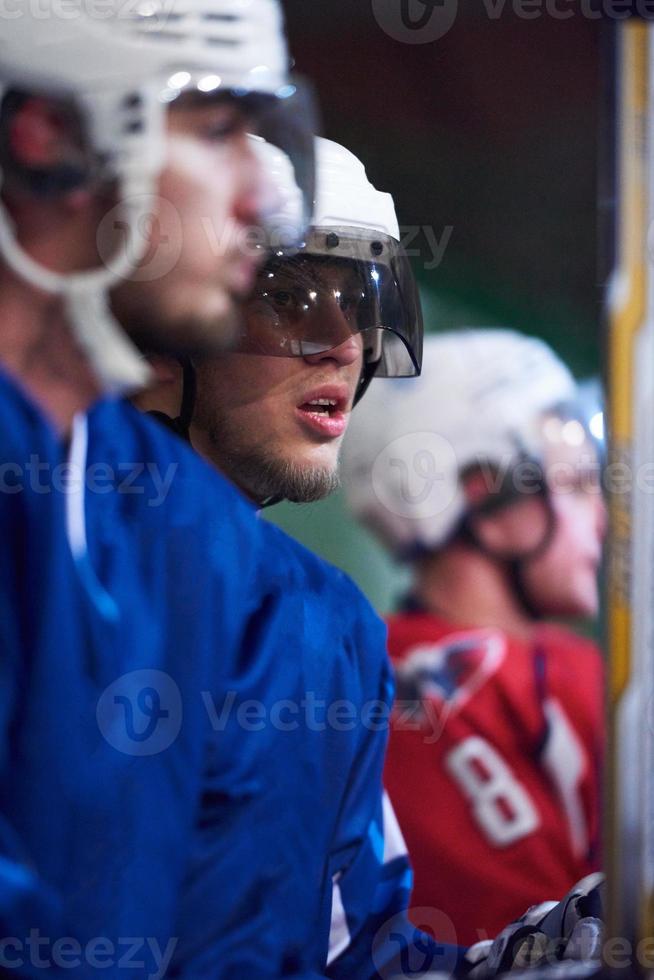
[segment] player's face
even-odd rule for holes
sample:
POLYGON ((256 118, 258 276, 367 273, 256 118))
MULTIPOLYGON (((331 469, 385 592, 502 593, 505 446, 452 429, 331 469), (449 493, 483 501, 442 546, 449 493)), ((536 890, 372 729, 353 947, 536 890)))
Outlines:
POLYGON ((599 591, 597 578, 606 526, 606 511, 599 484, 597 457, 593 446, 586 439, 582 444, 568 445, 561 443, 550 447, 546 455, 546 471, 555 521, 553 537, 543 554, 524 564, 524 582, 532 601, 543 615, 578 616, 588 617, 597 615, 599 608, 599 591))
POLYGON ((136 341, 156 351, 220 351, 230 341, 238 321, 237 304, 250 292, 261 259, 243 237, 245 228, 259 224, 261 209, 270 207, 274 193, 267 177, 254 154, 246 133, 248 120, 233 101, 197 101, 182 103, 168 112, 167 164, 159 183, 159 195, 152 209, 152 218, 147 229, 149 247, 134 276, 115 291, 112 302, 119 319, 136 341))
MULTIPOLYGON (((352 315, 346 298, 356 294, 353 273, 345 267, 320 267, 321 300, 319 311, 326 333, 336 345, 325 352, 294 357, 232 352, 198 364, 198 399, 192 435, 193 444, 257 501, 279 495, 298 502, 319 499, 334 489, 338 481, 338 454, 348 423, 362 368, 363 344, 360 334, 352 333, 352 315)), ((282 288, 263 297, 258 288, 247 306, 245 325, 260 345, 272 323, 285 323, 294 304, 293 294, 282 288)))

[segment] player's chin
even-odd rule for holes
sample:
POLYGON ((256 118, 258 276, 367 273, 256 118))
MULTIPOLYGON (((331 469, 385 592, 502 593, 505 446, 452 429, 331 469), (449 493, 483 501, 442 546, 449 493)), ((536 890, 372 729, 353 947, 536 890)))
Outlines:
POLYGON ((141 349, 162 354, 195 355, 218 355, 229 351, 234 344, 241 323, 239 308, 231 298, 225 296, 196 307, 179 307, 171 312, 162 311, 158 317, 150 317, 145 313, 134 321, 129 332, 132 339, 141 349))
POLYGON ((577 615, 587 618, 593 618, 599 615, 600 609, 600 592, 597 575, 597 570, 595 565, 589 565, 579 577, 577 581, 577 586, 575 592, 575 596, 577 600, 578 611, 577 615))
POLYGON ((300 503, 310 503, 324 499, 340 487, 337 467, 318 465, 300 465, 292 464, 284 468, 283 475, 279 482, 280 495, 291 502, 300 503))
POLYGON ((558 609, 553 610, 552 614, 570 618, 593 619, 599 614, 600 606, 599 590, 595 582, 578 583, 576 588, 558 604, 558 609))
POLYGON ((600 611, 600 602, 598 589, 596 587, 595 590, 590 589, 581 594, 577 603, 578 609, 576 615, 585 618, 591 619, 597 617, 600 611))
POLYGON ((339 467, 339 458, 342 439, 339 439, 317 445, 305 445, 303 451, 297 454, 296 458, 300 464, 304 466, 308 469, 317 468, 323 470, 331 476, 337 476, 339 467))

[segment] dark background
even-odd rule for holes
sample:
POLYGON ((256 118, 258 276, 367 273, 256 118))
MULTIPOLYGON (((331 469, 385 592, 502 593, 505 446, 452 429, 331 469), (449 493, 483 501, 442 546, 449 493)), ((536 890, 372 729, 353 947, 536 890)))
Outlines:
MULTIPOLYGON (((603 48, 605 41, 602 25, 565 0, 549 8, 574 14, 560 20, 535 0, 523 7, 518 1, 461 0, 453 27, 441 38, 428 44, 407 44, 388 36, 377 21, 371 0, 285 0, 287 26, 297 69, 316 84, 323 114, 323 134, 346 145, 362 159, 375 186, 393 193, 401 226, 431 226, 438 240, 449 225, 452 234, 438 269, 424 269, 432 254, 423 233, 413 245, 423 253, 413 261, 423 294, 427 329, 448 329, 462 325, 505 325, 544 337, 580 377, 597 373, 600 364, 602 289, 606 254, 598 229, 598 165, 603 138, 603 48), (519 15, 529 7, 531 20, 519 15)), ((310 507, 282 506, 273 518, 356 576, 380 607, 387 607, 392 591, 383 561, 376 551, 359 554, 363 539, 345 523, 339 499, 310 507), (335 522, 343 531, 332 540, 335 522), (329 541, 319 532, 328 523, 329 541)))

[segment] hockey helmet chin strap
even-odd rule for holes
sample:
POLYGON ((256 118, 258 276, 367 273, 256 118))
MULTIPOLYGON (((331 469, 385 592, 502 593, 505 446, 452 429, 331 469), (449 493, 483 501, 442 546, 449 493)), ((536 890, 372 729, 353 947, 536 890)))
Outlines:
MULTIPOLYGON (((148 214, 143 187, 138 183, 134 188, 124 190, 127 240, 121 252, 106 268, 66 275, 52 272, 33 260, 20 246, 16 239, 13 224, 4 204, 0 201, 0 253, 15 274, 39 290, 62 298, 69 325, 77 342, 87 358, 104 392, 120 394, 136 390, 144 386, 151 376, 149 367, 122 329, 109 309, 107 290, 133 271, 135 257, 145 246, 138 229, 148 214)), ((2 183, 2 174, 0 170, 0 187, 2 183)))
MULTIPOLYGON (((65 275, 46 268, 28 255, 17 241, 14 223, 3 201, 0 198, 0 254, 11 270, 20 278, 34 288, 62 299, 69 326, 104 391, 110 394, 123 394, 135 391, 145 386, 151 378, 150 367, 124 331, 109 308, 109 290, 130 275, 145 252, 147 242, 139 230, 148 217, 153 186, 152 174, 128 171, 122 178, 120 197, 125 218, 126 239, 114 256, 101 267, 65 275)), ((0 190, 3 182, 3 174, 0 168, 0 190)))
POLYGON ((463 541, 494 561, 498 561, 504 565, 514 592, 527 615, 533 620, 540 620, 544 614, 533 603, 525 584, 524 573, 526 565, 541 556, 548 549, 556 530, 556 515, 552 506, 550 493, 539 463, 522 453, 519 462, 526 462, 539 467, 540 475, 532 497, 542 500, 545 507, 546 525, 541 539, 533 547, 514 555, 496 551, 481 541, 474 527, 475 517, 489 515, 510 506, 522 498, 516 490, 508 486, 506 477, 500 491, 487 498, 467 511, 450 540, 463 541))
POLYGON ((380 361, 369 361, 364 359, 361 375, 358 384, 355 394, 353 404, 353 408, 362 399, 375 375, 379 366, 380 361))
MULTIPOLYGON (((123 214, 125 235, 115 254, 95 268, 67 274, 52 271, 33 259, 18 242, 14 223, 4 202, 0 198, 0 254, 10 269, 21 279, 42 292, 61 298, 67 321, 74 337, 85 355, 103 391, 112 394, 132 393, 151 381, 151 368, 114 317, 109 305, 109 291, 133 272, 147 250, 147 240, 140 230, 147 224, 157 177, 163 165, 164 144, 161 126, 153 125, 153 132, 147 143, 147 164, 143 163, 145 149, 136 136, 126 142, 118 176, 118 199, 123 214)), ((85 175, 70 168, 52 176, 57 191, 68 190, 85 175)), ((4 173, 0 167, 0 191, 4 181, 4 173)), ((154 110, 149 105, 149 114, 156 121, 154 110)), ((4 94, 4 88, 0 84, 0 100, 4 94)))

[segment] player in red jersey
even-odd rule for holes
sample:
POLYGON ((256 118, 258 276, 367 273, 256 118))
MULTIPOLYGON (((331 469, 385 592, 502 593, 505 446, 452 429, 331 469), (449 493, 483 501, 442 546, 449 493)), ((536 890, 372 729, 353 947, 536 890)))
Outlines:
POLYGON ((596 615, 598 604, 597 572, 605 523, 596 449, 574 401, 578 393, 570 373, 543 342, 507 331, 474 330, 438 336, 427 340, 422 380, 410 384, 380 381, 354 417, 344 453, 344 482, 354 512, 376 532, 397 557, 408 561, 414 577, 409 601, 389 622, 389 641, 398 687, 385 779, 415 866, 414 908, 435 907, 451 916, 459 942, 470 943, 492 935, 529 905, 565 892, 575 881, 598 867, 599 779, 602 742, 602 660, 595 646, 564 628, 543 622, 544 617, 596 615))

